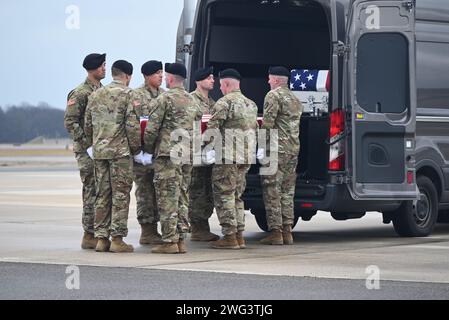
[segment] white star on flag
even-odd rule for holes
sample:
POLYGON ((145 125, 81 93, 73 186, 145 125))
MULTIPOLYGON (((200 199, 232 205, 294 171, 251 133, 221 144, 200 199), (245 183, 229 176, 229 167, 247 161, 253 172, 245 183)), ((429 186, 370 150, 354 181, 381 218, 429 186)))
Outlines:
POLYGON ((291 83, 290 85, 290 89, 293 90, 294 88, 294 83, 291 83))
POLYGON ((302 82, 301 83, 300 88, 301 86, 302 90, 305 90, 306 88, 306 84, 302 82))
POLYGON ((300 80, 300 76, 298 73, 295 77, 295 80, 298 81, 300 80))
POLYGON ((312 74, 309 74, 308 78, 307 76, 308 81, 312 81, 314 77, 312 74))

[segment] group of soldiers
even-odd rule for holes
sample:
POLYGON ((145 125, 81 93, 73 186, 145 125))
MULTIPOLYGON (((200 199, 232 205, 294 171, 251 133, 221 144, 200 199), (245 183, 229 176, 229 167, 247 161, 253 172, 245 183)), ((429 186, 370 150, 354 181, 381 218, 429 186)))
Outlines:
MULTIPOLYGON (((88 74, 86 81, 69 93, 64 123, 71 136, 83 186, 83 212, 82 221, 84 232, 81 244, 82 249, 94 249, 99 252, 133 252, 133 246, 122 241, 128 232, 127 226, 132 183, 136 183, 137 216, 141 229, 140 244, 156 245, 151 251, 155 253, 187 253, 186 240, 189 232, 191 241, 209 241, 214 249, 242 249, 246 247, 243 232, 245 227, 244 206, 241 197, 245 188, 250 162, 241 162, 225 158, 229 154, 212 149, 206 152, 206 165, 195 167, 190 163, 178 163, 171 158, 176 141, 172 138, 172 132, 182 129, 189 137, 204 114, 211 114, 207 130, 218 130, 224 139, 227 129, 258 130, 257 105, 240 92, 241 75, 234 68, 219 72, 220 88, 224 96, 216 102, 208 95, 214 86, 214 76, 212 67, 197 70, 194 74, 197 89, 189 94, 183 86, 188 74, 184 65, 177 63, 166 63, 164 69, 161 61, 150 60, 142 65, 141 70, 144 80, 144 86, 133 90, 129 86, 133 72, 132 64, 124 60, 114 61, 111 70, 113 82, 103 87, 101 81, 105 76, 106 54, 93 53, 85 57, 83 65, 88 74), (210 232, 209 220, 215 208, 222 229, 223 237, 210 232), (142 137, 140 119, 147 119, 147 124, 142 137), (164 70, 167 92, 161 88, 164 70), (158 221, 161 227, 161 235, 158 231, 158 221), (224 158, 216 160, 216 154, 224 158)), ((299 148, 299 129, 302 105, 288 89, 289 71, 283 67, 272 67, 269 71, 269 83, 272 90, 266 95, 262 129, 275 129, 279 131, 278 147, 278 169, 275 174, 261 177, 270 233, 260 243, 277 245, 292 244, 293 204, 299 148)), ((269 147, 257 150, 257 160, 262 161, 270 152, 269 147)))

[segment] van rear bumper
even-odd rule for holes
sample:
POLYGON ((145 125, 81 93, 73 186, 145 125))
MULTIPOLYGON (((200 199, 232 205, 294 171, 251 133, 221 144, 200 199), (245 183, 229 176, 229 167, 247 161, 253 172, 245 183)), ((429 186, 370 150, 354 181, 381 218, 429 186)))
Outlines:
MULTIPOLYGON (((301 212, 322 211, 348 213, 356 212, 379 211, 391 211, 397 209, 401 203, 400 201, 380 201, 354 200, 350 195, 347 184, 334 184, 330 183, 320 184, 314 184, 297 181, 295 200, 295 215, 301 216, 301 212)), ((247 175, 247 187, 242 197, 243 198, 246 210, 252 209, 256 212, 264 209, 262 188, 260 182, 260 177, 257 175, 247 175)))

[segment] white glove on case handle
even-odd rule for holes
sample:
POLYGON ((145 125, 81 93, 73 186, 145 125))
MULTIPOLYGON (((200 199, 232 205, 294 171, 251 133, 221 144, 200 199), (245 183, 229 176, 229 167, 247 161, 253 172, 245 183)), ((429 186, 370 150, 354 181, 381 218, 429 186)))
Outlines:
POLYGON ((93 148, 91 145, 86 151, 90 158, 93 159, 94 159, 93 154, 93 148))

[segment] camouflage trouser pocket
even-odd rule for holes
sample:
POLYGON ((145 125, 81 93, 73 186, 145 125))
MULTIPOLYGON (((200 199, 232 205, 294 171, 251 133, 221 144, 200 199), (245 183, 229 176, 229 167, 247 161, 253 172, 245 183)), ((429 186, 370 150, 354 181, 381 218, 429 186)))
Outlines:
POLYGON ((236 189, 237 177, 237 165, 215 165, 212 172, 212 178, 213 190, 214 194, 221 195, 234 195, 236 189))
POLYGON ((236 208, 236 196, 237 178, 238 172, 237 165, 215 165, 212 171, 213 195, 218 218, 223 229, 224 234, 232 233, 237 231, 236 208))
POLYGON ((154 164, 154 182, 163 180, 176 177, 176 176, 180 174, 180 167, 172 162, 169 157, 159 157, 161 158, 157 158, 154 164))

